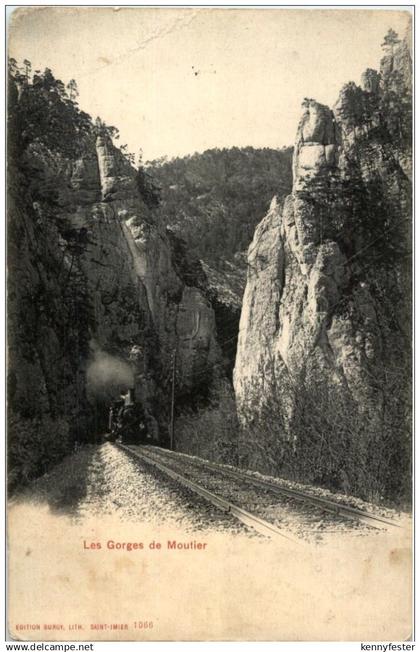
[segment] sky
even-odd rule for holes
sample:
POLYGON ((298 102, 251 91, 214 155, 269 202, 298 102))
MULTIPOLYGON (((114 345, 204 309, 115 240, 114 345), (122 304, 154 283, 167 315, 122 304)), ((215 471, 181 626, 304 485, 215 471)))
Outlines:
POLYGON ((128 150, 136 154, 142 149, 143 160, 189 154, 215 147, 248 146, 277 148, 293 144, 304 97, 311 97, 324 104, 333 105, 343 84, 349 81, 359 82, 362 72, 368 67, 377 69, 382 55, 381 43, 390 26, 401 35, 406 31, 411 15, 408 10, 329 9, 219 8, 123 8, 77 7, 22 7, 14 10, 9 21, 9 55, 21 62, 26 58, 31 61, 33 70, 48 67, 66 84, 72 77, 78 82, 80 107, 94 117, 98 116, 120 130, 120 144, 127 143, 128 150))

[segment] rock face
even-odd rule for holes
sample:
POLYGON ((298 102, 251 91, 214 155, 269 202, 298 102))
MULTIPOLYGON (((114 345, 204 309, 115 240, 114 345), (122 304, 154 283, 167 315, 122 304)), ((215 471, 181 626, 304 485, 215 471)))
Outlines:
MULTIPOLYGON (((355 491, 362 492, 353 468, 347 468, 345 457, 355 466, 356 456, 371 460, 367 451, 374 439, 379 451, 398 420, 402 429, 401 413, 385 414, 393 391, 404 391, 388 381, 394 365, 409 364, 409 274, 405 260, 410 237, 406 225, 410 216, 409 183, 406 172, 410 156, 402 136, 393 137, 392 126, 382 116, 390 96, 389 84, 399 84, 400 97, 409 94, 406 49, 404 41, 384 63, 380 74, 368 70, 363 79, 364 90, 351 84, 344 88, 333 111, 312 99, 305 100, 296 138, 293 165, 293 191, 280 211, 275 197, 269 211, 256 230, 248 255, 248 274, 242 309, 234 382, 239 415, 244 425, 251 425, 259 448, 271 448, 271 458, 277 457, 277 472, 286 461, 297 475, 343 487, 345 483, 355 491), (321 440, 328 438, 326 417, 329 410, 331 424, 330 458, 327 443, 320 453, 321 440), (270 420, 277 423, 276 446, 270 438, 270 420), (387 70, 396 71, 403 61, 404 70, 390 80, 387 70), (319 457, 316 469, 303 457, 319 457), (347 428, 337 427, 336 416, 347 428), (353 434, 348 414, 353 418, 353 434)), ((258 458, 257 446, 247 454, 250 465, 258 458)))
POLYGON ((220 261, 217 269, 208 265, 203 261, 201 261, 208 283, 207 293, 211 301, 212 306, 215 312, 218 339, 226 365, 224 370, 231 380, 232 377, 236 354, 240 317, 246 278, 246 254, 241 252, 236 255, 234 261, 220 261))
MULTIPOLYGON (((178 384, 187 390, 193 387, 196 374, 210 369, 206 379, 211 381, 211 368, 220 358, 220 353, 216 340, 214 313, 203 291, 194 286, 194 282, 200 283, 204 279, 191 277, 186 280, 176 267, 173 239, 154 225, 150 212, 139 200, 132 169, 110 142, 104 143, 104 137, 97 139, 96 148, 101 181, 101 198, 110 200, 101 203, 92 228, 97 235, 97 256, 90 256, 85 273, 96 283, 97 273, 103 278, 103 269, 94 266, 100 263, 110 267, 110 288, 105 289, 108 298, 114 296, 115 308, 113 328, 119 329, 120 315, 125 313, 130 324, 136 325, 138 331, 119 338, 128 342, 132 339, 134 347, 143 346, 145 359, 142 363, 142 369, 150 378, 149 397, 156 396, 156 360, 163 373, 169 369, 174 349, 178 349, 178 384), (125 280, 129 285, 134 305, 129 304, 122 307, 119 303, 128 301, 120 294, 125 280), (144 341, 149 336, 149 345, 144 341)), ((125 358, 132 359, 131 350, 122 351, 125 358)), ((98 323, 105 323, 109 330, 109 319, 104 316, 98 323)), ((139 394, 144 395, 145 391, 139 378, 139 394)), ((113 301, 107 299, 107 311, 112 310, 113 301)), ((95 290, 96 301, 101 301, 101 293, 95 290)))

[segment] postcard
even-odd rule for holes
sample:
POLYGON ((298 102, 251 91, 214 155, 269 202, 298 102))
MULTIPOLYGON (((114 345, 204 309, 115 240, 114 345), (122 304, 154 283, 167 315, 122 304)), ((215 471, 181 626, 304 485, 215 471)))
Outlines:
POLYGON ((402 8, 367 8, 20 6, 9 12, 7 114, 7 443, 8 497, 7 522, 8 624, 10 640, 25 641, 411 641, 412 632, 412 12, 402 8))

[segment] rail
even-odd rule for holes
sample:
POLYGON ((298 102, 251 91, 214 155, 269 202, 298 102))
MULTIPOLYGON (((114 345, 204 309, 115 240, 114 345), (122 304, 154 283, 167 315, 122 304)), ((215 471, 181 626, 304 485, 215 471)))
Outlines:
POLYGON ((275 538, 280 537, 301 545, 303 543, 281 530, 271 523, 262 519, 238 506, 213 493, 182 475, 174 471, 161 462, 154 459, 142 450, 135 450, 121 443, 115 444, 130 455, 157 469, 161 472, 175 481, 182 486, 190 490, 226 513, 230 514, 244 524, 262 534, 271 538, 275 538))
MULTIPOLYGON (((281 486, 275 482, 246 474, 216 463, 199 458, 200 463, 219 471, 233 478, 242 480, 261 487, 266 488, 280 495, 285 495, 321 508, 324 510, 342 517, 362 522, 378 529, 383 529, 384 526, 397 527, 401 527, 400 525, 383 517, 365 512, 356 508, 333 501, 329 499, 306 492, 281 486)), ((159 451, 160 454, 172 456, 180 456, 192 460, 189 456, 181 453, 174 453, 158 447, 153 447, 153 450, 159 451)))

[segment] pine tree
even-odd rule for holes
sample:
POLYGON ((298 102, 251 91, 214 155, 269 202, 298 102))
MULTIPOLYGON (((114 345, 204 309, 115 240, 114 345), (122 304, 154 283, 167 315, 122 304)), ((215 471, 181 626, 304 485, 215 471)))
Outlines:
POLYGON ((394 55, 395 46, 401 42, 399 38, 397 33, 391 28, 390 28, 384 38, 384 41, 381 46, 384 50, 388 54, 394 55))
POLYGON ((79 93, 76 81, 72 78, 67 85, 67 90, 69 94, 70 100, 75 101, 76 99, 79 95, 79 93))

